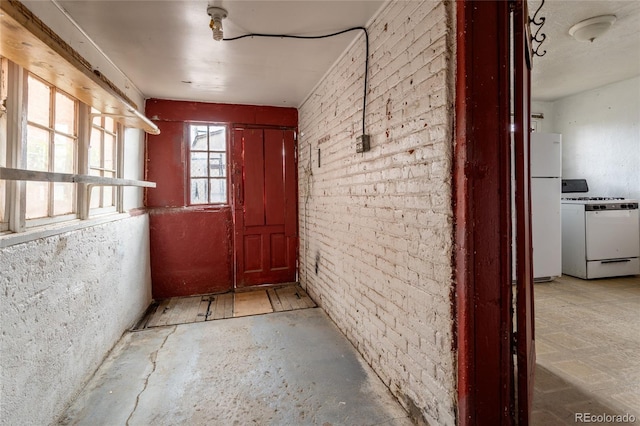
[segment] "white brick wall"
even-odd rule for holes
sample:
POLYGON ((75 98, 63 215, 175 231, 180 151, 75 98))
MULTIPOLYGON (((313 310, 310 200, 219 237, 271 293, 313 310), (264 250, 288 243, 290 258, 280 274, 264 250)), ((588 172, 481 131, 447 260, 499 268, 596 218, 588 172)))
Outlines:
POLYGON ((371 136, 371 151, 360 155, 355 152, 356 138, 361 131, 364 54, 364 35, 358 39, 300 108, 299 175, 300 188, 301 282, 353 343, 404 405, 432 425, 455 424, 456 372, 452 330, 452 261, 453 235, 451 200, 451 185, 454 49, 454 5, 441 1, 399 1, 390 3, 370 25, 370 67, 366 130, 371 136), (322 163, 318 167, 318 148, 322 163))

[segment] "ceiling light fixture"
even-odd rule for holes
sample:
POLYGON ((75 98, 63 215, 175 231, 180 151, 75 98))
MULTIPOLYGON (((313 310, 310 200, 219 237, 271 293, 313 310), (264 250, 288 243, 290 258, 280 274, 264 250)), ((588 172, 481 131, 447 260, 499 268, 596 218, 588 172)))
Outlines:
POLYGON ((213 33, 213 39, 217 41, 223 40, 223 33, 222 20, 227 17, 228 14, 226 10, 222 8, 213 6, 208 6, 207 11, 208 15, 211 16, 210 27, 213 33))
POLYGON ((603 15, 584 20, 576 24, 569 29, 569 34, 577 40, 580 41, 588 41, 592 42, 597 38, 603 35, 612 25, 616 20, 616 15, 603 15))

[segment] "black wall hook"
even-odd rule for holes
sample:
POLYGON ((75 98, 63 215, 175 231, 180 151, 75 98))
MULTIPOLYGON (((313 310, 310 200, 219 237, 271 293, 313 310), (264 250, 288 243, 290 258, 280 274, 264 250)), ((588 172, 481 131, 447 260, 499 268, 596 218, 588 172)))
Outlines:
POLYGON ((542 0, 539 6, 533 16, 533 18, 529 18, 529 23, 535 25, 537 28, 534 34, 532 31, 531 39, 532 51, 534 55, 540 57, 544 56, 548 52, 545 50, 540 53, 540 48, 543 43, 546 39, 546 34, 540 32, 545 23, 546 18, 542 16, 538 17, 538 16, 546 0, 542 0))

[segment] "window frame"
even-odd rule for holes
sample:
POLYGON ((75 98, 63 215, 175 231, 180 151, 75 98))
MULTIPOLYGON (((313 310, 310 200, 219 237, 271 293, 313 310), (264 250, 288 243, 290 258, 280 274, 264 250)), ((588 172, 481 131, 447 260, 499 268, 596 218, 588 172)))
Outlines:
MULTIPOLYGON (((25 113, 25 121, 27 128, 31 127, 48 132, 48 168, 47 172, 55 172, 55 141, 57 135, 72 139, 74 143, 73 154, 73 173, 79 173, 79 163, 78 159, 80 154, 79 130, 80 101, 67 93, 29 71, 24 70, 24 111, 28 111, 29 78, 33 78, 49 88, 48 126, 29 120, 29 115, 25 113), (67 133, 56 129, 56 95, 60 93, 74 102, 74 126, 73 133, 67 133)), ((78 187, 70 182, 64 185, 72 185, 72 199, 71 212, 55 215, 54 196, 55 186, 60 182, 48 182, 47 209, 47 216, 31 218, 26 217, 27 209, 21 210, 21 221, 24 220, 26 228, 30 228, 72 220, 77 218, 79 213, 78 187)), ((27 159, 28 131, 23 133, 21 142, 23 155, 22 164, 26 167, 27 159)))
POLYGON ((229 152, 230 148, 229 137, 229 127, 227 124, 214 122, 188 122, 185 127, 185 137, 187 147, 186 188, 186 205, 193 207, 225 207, 230 205, 230 187, 229 152), (192 152, 208 153, 222 153, 225 155, 224 176, 221 177, 211 176, 211 171, 208 154, 207 157, 207 177, 192 177, 192 152), (192 183, 192 179, 207 179, 207 186, 211 179, 224 180, 225 190, 225 201, 219 202, 211 202, 211 192, 209 187, 207 194, 207 203, 193 203, 191 195, 192 183), (224 131, 225 147, 224 151, 210 149, 209 140, 209 135, 213 132, 207 131, 207 150, 193 150, 191 138, 192 127, 207 126, 207 128, 214 127, 220 128, 224 131))
MULTIPOLYGON (((86 153, 87 157, 86 166, 87 170, 82 172, 91 175, 91 169, 99 170, 91 167, 91 136, 94 129, 99 129, 101 136, 101 165, 100 172, 102 177, 104 172, 113 172, 113 178, 122 178, 124 143, 123 145, 124 131, 123 126, 117 122, 116 118, 108 114, 104 114, 93 108, 88 108, 90 112, 89 117, 89 124, 86 153), (114 137, 114 150, 113 157, 114 169, 107 170, 103 168, 104 162, 104 136, 108 133, 114 137), (114 121, 115 131, 113 132, 104 128, 105 118, 110 118, 114 121), (100 118, 101 126, 96 126, 94 123, 95 118, 100 118)), ((122 198, 123 188, 120 186, 94 186, 86 201, 88 212, 88 216, 95 215, 103 215, 122 211, 122 198), (103 194, 106 188, 110 188, 113 192, 113 204, 106 207, 102 205, 103 194), (98 207, 91 207, 91 202, 96 195, 96 189, 100 195, 100 202, 98 207)))

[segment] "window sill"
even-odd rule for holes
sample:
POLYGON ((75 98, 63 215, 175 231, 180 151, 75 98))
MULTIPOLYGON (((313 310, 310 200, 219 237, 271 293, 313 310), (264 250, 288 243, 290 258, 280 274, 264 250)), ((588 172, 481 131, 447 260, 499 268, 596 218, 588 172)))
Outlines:
POLYGON ((77 219, 57 224, 46 225, 24 231, 20 233, 0 233, 0 249, 36 240, 42 238, 46 238, 65 233, 79 230, 117 221, 132 217, 134 215, 127 213, 114 213, 84 220, 77 219))

